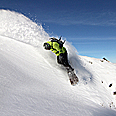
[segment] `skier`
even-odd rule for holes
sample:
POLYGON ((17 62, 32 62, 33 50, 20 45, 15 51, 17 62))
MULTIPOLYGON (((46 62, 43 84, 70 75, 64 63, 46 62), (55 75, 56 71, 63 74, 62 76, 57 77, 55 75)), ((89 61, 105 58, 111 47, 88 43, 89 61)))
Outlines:
POLYGON ((74 72, 74 69, 69 65, 67 55, 67 51, 65 47, 63 47, 63 45, 65 41, 63 43, 61 40, 61 36, 60 39, 52 38, 49 39, 52 41, 48 41, 43 44, 43 46, 46 50, 50 50, 57 55, 57 61, 58 63, 63 65, 65 68, 66 66, 66 68, 69 78, 71 85, 76 85, 78 82, 79 81, 78 78, 74 72))
POLYGON ((61 36, 60 39, 57 39, 53 37, 54 38, 50 38, 51 41, 49 41, 45 42, 43 46, 46 50, 50 50, 54 53, 55 53, 57 57, 57 61, 58 63, 63 65, 65 68, 66 66, 67 72, 75 70, 69 65, 67 55, 67 51, 65 47, 63 47, 63 45, 65 42, 66 41, 62 42, 61 40, 61 36))

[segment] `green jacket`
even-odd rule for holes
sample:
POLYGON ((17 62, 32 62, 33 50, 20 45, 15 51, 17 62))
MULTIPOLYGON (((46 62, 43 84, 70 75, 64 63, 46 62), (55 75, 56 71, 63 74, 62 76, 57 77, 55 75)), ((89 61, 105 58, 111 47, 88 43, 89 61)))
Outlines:
POLYGON ((66 48, 65 47, 61 47, 63 48, 59 47, 59 45, 57 42, 53 42, 50 41, 46 42, 46 43, 50 44, 51 48, 50 50, 58 56, 62 53, 65 53, 66 52, 66 48))

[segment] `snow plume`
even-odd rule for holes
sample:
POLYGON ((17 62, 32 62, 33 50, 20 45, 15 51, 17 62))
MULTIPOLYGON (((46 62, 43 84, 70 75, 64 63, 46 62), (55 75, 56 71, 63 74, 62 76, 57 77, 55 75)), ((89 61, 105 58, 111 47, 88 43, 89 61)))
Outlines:
POLYGON ((34 46, 41 46, 42 42, 48 39, 49 35, 45 32, 41 25, 38 25, 30 20, 30 19, 26 17, 22 14, 15 12, 7 10, 0 10, 0 35, 12 38, 13 39, 24 42, 30 44, 34 46))
MULTIPOLYGON (((42 46, 45 41, 48 41, 49 37, 49 36, 44 30, 41 24, 39 24, 39 25, 32 21, 28 18, 24 16, 24 15, 13 11, 7 10, 0 10, 0 35, 3 36, 8 37, 12 39, 20 41, 31 45, 40 49, 40 50, 37 51, 42 55, 45 60, 46 58, 46 61, 50 62, 54 61, 54 56, 49 53, 47 51, 45 55, 43 52, 42 46), (50 60, 51 59, 53 60, 50 60)), ((70 43, 66 42, 66 46, 69 50, 70 53, 72 53, 74 54, 70 54, 69 57, 71 57, 75 55, 73 48, 74 48, 70 43)))

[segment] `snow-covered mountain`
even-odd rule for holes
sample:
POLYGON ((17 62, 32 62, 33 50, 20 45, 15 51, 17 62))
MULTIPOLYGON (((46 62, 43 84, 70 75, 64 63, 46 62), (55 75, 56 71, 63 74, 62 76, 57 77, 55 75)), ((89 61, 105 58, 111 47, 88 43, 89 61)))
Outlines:
POLYGON ((113 94, 116 90, 116 65, 110 62, 104 60, 92 58, 87 57, 78 55, 76 50, 70 43, 66 42, 65 45, 68 51, 69 55, 69 60, 71 64, 75 69, 75 71, 79 78, 79 83, 75 86, 71 86, 68 80, 68 76, 64 68, 58 65, 56 61, 56 57, 52 52, 43 50, 43 42, 48 41, 49 36, 44 30, 41 25, 38 25, 23 15, 12 11, 4 10, 0 10, 0 89, 0 116, 86 116, 84 115, 91 116, 116 116, 116 95, 113 94))

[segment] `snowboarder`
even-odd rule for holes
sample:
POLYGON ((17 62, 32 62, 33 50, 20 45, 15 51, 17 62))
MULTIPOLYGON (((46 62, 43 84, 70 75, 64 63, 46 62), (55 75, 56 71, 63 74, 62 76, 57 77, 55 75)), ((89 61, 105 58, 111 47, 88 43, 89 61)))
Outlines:
POLYGON ((71 66, 68 61, 67 55, 67 51, 65 47, 63 47, 63 45, 65 42, 66 41, 62 42, 61 40, 61 36, 60 39, 57 39, 53 37, 54 38, 50 38, 50 41, 45 42, 43 45, 43 46, 46 50, 50 50, 54 53, 55 53, 57 57, 57 61, 58 63, 63 65, 66 69, 69 77, 69 79, 71 83, 71 85, 76 85, 78 82, 78 78, 74 72, 74 70, 71 66))
POLYGON ((63 47, 63 45, 65 41, 63 43, 61 40, 61 36, 60 39, 57 39, 53 37, 54 38, 50 38, 51 41, 48 41, 43 44, 45 45, 43 45, 46 50, 50 50, 54 53, 55 53, 57 57, 57 61, 58 63, 64 65, 62 66, 66 67, 67 70, 73 70, 71 71, 75 70, 69 65, 67 55, 67 51, 65 47, 63 47))

